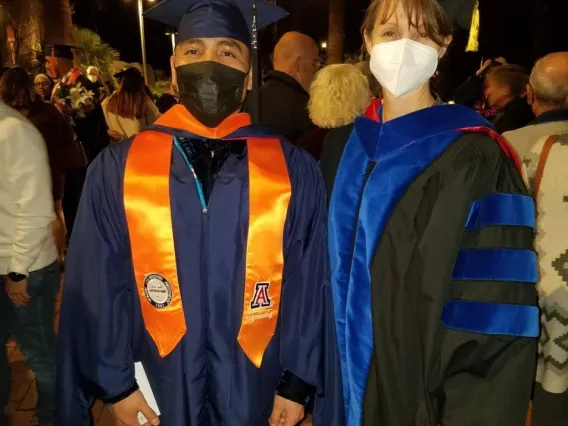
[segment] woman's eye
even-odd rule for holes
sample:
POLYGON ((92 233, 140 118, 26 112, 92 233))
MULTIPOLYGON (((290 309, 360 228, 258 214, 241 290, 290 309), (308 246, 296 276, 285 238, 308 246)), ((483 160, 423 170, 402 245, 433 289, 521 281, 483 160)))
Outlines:
POLYGON ((383 37, 394 37, 395 35, 396 34, 392 31, 387 31, 383 33, 383 37))
POLYGON ((427 33, 419 33, 419 36, 422 38, 426 38, 428 37, 427 33))

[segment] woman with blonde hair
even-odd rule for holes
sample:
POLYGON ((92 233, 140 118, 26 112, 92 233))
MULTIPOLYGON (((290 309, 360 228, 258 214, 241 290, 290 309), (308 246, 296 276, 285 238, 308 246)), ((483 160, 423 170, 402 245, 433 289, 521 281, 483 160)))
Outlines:
POLYGON ((357 116, 361 115, 371 100, 371 94, 368 80, 356 66, 349 64, 340 64, 336 65, 329 65, 318 72, 310 88, 310 98, 308 106, 310 118, 314 124, 322 128, 334 129, 352 124, 357 116))
POLYGON ((430 80, 452 39, 451 21, 436 0, 372 0, 362 28, 372 71, 383 89, 383 103, 375 120, 359 116, 338 165, 330 205, 329 236, 334 304, 348 426, 466 426, 523 426, 531 393, 539 328, 539 313, 536 304, 537 259, 533 247, 535 206, 524 185, 515 153, 494 130, 491 124, 468 107, 437 104, 430 91, 430 80))
MULTIPOLYGON (((329 65, 318 72, 310 88, 310 97, 308 108, 310 118, 315 125, 324 129, 329 129, 323 141, 322 156, 327 157, 331 156, 340 157, 349 136, 353 128, 353 123, 358 116, 364 113, 372 98, 368 79, 356 66, 349 64, 341 64, 337 65, 329 65)), ((336 167, 321 168, 329 188, 335 176, 336 167)))
POLYGON ((317 73, 310 87, 310 96, 308 104, 308 110, 311 122, 316 125, 312 130, 296 141, 296 145, 308 151, 315 159, 319 161, 326 144, 336 145, 330 141, 337 139, 346 140, 350 132, 349 126, 366 108, 371 98, 368 82, 364 76, 355 66, 348 64, 328 65, 317 73), (337 132, 332 131, 334 128, 337 132))

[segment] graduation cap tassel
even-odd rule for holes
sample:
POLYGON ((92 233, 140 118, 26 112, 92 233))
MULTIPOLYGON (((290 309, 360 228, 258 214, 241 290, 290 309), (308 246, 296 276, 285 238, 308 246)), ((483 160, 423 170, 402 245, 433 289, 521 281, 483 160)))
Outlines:
POLYGON ((260 84, 259 68, 258 45, 258 21, 256 0, 252 4, 252 17, 251 40, 251 56, 252 78, 252 91, 250 95, 252 97, 252 101, 250 113, 253 123, 260 123, 260 90, 259 92, 260 84))
POLYGON ((479 0, 476 0, 474 6, 471 23, 469 38, 466 48, 466 52, 477 52, 479 49, 479 29, 480 21, 479 4, 479 0))

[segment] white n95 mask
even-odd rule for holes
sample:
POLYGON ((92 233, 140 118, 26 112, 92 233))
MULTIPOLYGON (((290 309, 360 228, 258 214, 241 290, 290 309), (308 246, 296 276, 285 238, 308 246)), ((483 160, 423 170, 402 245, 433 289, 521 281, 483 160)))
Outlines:
POLYGON ((412 40, 406 38, 395 41, 375 44, 371 50, 370 67, 371 71, 382 87, 396 98, 409 93, 419 88, 433 76, 437 68, 438 62, 438 52, 434 48, 412 40))

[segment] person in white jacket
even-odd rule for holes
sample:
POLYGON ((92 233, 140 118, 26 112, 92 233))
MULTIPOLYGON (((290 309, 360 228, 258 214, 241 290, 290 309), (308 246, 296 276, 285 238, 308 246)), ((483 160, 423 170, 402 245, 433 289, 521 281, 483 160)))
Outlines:
MULTIPOLYGON (((50 173, 45 142, 34 126, 15 110, 0 101, 0 283, 5 284, 0 289, 0 342, 5 346, 10 334, 14 337, 29 366, 35 374, 38 394, 37 415, 40 426, 53 426, 54 415, 56 364, 55 356, 56 340, 54 329, 54 307, 59 281, 58 253, 54 241, 51 224, 55 218, 52 195, 50 173)), ((4 408, 8 402, 11 382, 8 360, 2 346, 0 353, 0 426, 8 426, 8 420, 4 417, 4 408)))

